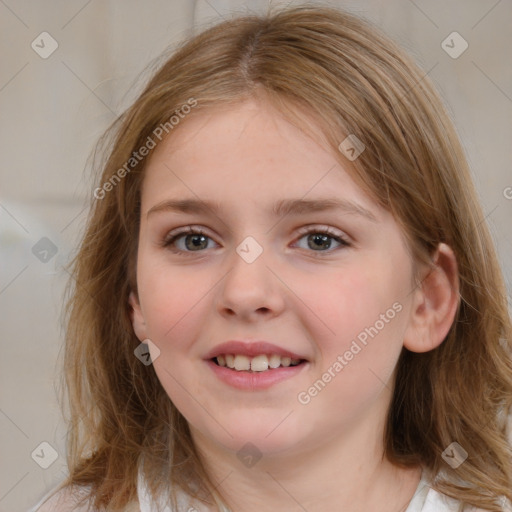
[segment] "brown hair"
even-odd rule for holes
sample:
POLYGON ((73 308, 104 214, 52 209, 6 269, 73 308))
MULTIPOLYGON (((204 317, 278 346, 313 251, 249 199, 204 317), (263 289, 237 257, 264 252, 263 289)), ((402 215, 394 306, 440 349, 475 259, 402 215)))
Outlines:
POLYGON ((136 500, 137 467, 140 463, 152 491, 172 494, 178 488, 206 500, 220 502, 194 448, 186 420, 168 398, 152 367, 143 365, 133 354, 140 342, 134 334, 129 316, 128 295, 136 287, 135 272, 141 187, 147 157, 127 168, 126 163, 172 115, 193 104, 192 117, 218 105, 228 106, 260 94, 305 130, 311 130, 299 112, 300 108, 312 114, 341 162, 347 161, 337 147, 348 134, 355 134, 367 147, 354 163, 354 179, 383 206, 391 211, 406 233, 415 261, 428 262, 441 241, 452 247, 458 262, 461 300, 450 332, 438 348, 426 353, 413 353, 403 348, 397 367, 395 388, 383 442, 388 460, 400 466, 422 465, 438 477, 432 486, 462 502, 498 512, 498 495, 512 499, 511 451, 506 439, 504 417, 512 403, 512 367, 510 359, 510 322, 503 279, 471 178, 462 147, 440 100, 426 76, 394 43, 365 21, 333 8, 300 6, 261 16, 245 16, 222 22, 183 43, 159 69, 134 104, 112 126, 104 142, 111 145, 95 195, 83 241, 74 262, 65 356, 65 369, 70 415, 68 458, 70 475, 66 485, 90 486, 93 505, 117 511, 136 500), (442 451, 455 440, 470 454, 467 460, 455 470, 442 461, 442 451))

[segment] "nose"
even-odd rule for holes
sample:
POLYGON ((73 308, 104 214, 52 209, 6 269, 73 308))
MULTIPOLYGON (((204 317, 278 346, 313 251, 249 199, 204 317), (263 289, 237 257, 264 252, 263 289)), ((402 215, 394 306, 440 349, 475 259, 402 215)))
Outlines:
POLYGON ((231 319, 236 318, 246 321, 257 321, 263 319, 271 319, 281 314, 285 305, 285 293, 282 282, 276 277, 275 272, 268 267, 262 253, 255 261, 248 262, 234 250, 228 262, 229 269, 218 290, 217 309, 220 314, 231 319))

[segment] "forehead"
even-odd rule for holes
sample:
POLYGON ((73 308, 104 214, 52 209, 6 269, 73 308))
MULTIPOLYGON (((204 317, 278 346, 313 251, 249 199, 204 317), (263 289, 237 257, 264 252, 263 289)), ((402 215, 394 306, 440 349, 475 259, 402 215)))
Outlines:
POLYGON ((142 202, 145 209, 173 194, 195 195, 198 199, 219 201, 274 202, 287 197, 303 197, 312 198, 337 196, 356 200, 369 208, 378 209, 377 205, 352 180, 348 171, 350 162, 335 154, 323 136, 320 128, 312 125, 312 118, 303 120, 308 124, 308 133, 291 122, 267 102, 251 99, 233 106, 225 106, 194 113, 157 146, 148 163, 143 185, 142 202))
MULTIPOLYGON (((314 142, 311 136, 285 118, 283 114, 269 103, 255 98, 231 105, 216 106, 195 112, 183 121, 159 144, 151 159, 167 158, 171 155, 175 158, 191 160, 198 159, 222 160, 229 162, 236 158, 242 158, 246 161, 258 159, 268 161, 269 157, 290 160, 297 159, 308 154, 317 145, 322 134, 320 129, 315 129, 314 123, 308 122, 309 131, 314 132, 316 136, 314 142)), ((325 152, 329 152, 326 141, 322 141, 325 152)))

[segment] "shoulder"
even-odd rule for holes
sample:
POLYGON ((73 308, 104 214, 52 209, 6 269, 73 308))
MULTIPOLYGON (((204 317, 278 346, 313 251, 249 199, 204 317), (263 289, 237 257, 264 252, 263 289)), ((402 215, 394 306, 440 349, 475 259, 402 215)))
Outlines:
POLYGON ((86 504, 80 504, 80 500, 87 494, 86 490, 82 490, 70 487, 66 487, 59 490, 54 489, 44 497, 28 512, 85 512, 90 510, 86 504))
MULTIPOLYGON (((463 506, 460 501, 440 493, 433 488, 429 488, 426 497, 424 504, 421 508, 411 509, 411 512, 415 512, 417 510, 419 512, 488 512, 488 510, 469 505, 463 506)), ((512 508, 510 508, 510 503, 503 497, 501 504, 502 508, 502 512, 512 512, 512 508)))
MULTIPOLYGON (((60 489, 57 487, 40 500, 40 502, 27 512, 98 512, 96 508, 92 507, 89 500, 89 488, 85 487, 67 487, 60 489)), ((140 508, 137 502, 124 509, 124 512, 140 512, 140 508)))
MULTIPOLYGON (((97 512, 97 509, 91 506, 88 500, 86 499, 89 495, 89 488, 68 487, 58 490, 54 490, 47 495, 34 507, 27 512, 97 512)), ((134 504, 123 511, 125 512, 140 512, 140 508, 138 504, 134 504)))
POLYGON ((433 486, 434 479, 428 470, 424 470, 421 479, 414 495, 405 512, 488 512, 481 509, 471 506, 464 506, 460 501, 445 495, 437 491, 433 486))
POLYGON ((82 500, 87 497, 89 493, 87 488, 65 487, 60 489, 57 487, 41 499, 39 503, 32 508, 29 512, 94 512, 93 508, 85 501, 82 500))
MULTIPOLYGON (((37 505, 27 512, 98 512, 90 503, 88 499, 89 495, 89 488, 83 487, 66 487, 59 490, 55 489, 45 496, 41 500, 37 505)), ((139 504, 135 503, 125 508, 123 512, 140 512, 139 504)))

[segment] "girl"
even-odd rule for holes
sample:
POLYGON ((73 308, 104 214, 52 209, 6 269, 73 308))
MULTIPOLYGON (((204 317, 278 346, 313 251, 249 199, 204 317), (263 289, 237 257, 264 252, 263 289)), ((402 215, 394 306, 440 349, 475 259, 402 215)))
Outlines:
POLYGON ((511 404, 510 322, 503 280, 459 141, 439 99, 425 75, 388 39, 364 21, 335 9, 304 6, 264 16, 246 16, 221 23, 188 41, 163 65, 131 108, 116 122, 111 149, 95 191, 87 230, 75 262, 66 351, 66 376, 72 417, 68 450, 70 477, 40 510, 157 511, 365 510, 421 512, 468 510, 504 511, 512 497, 511 451, 507 439, 507 417, 511 404))

